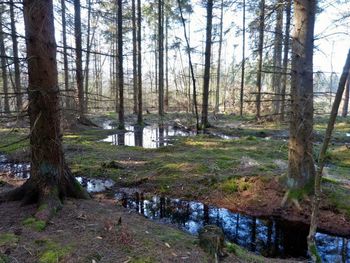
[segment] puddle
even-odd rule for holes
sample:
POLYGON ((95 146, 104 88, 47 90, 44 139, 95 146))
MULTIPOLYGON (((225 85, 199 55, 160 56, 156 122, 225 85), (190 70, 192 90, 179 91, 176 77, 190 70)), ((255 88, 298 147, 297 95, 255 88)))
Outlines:
MULTIPOLYGON (((157 148, 169 145, 171 145, 174 140, 176 136, 191 136, 195 135, 195 132, 187 131, 177 128, 173 126, 167 126, 161 127, 157 125, 148 126, 142 127, 127 125, 125 128, 126 132, 115 134, 109 136, 105 139, 103 141, 112 143, 114 145, 137 146, 145 148, 157 148)), ((104 123, 103 127, 106 129, 110 129, 112 127, 104 123)))
POLYGON ((89 179, 82 177, 76 177, 77 181, 85 188, 88 190, 86 191, 93 193, 102 192, 109 189, 115 185, 115 183, 113 180, 109 179, 104 180, 102 179, 89 179))
POLYGON ((30 176, 30 164, 28 163, 18 163, 10 162, 5 156, 5 155, 0 154, 0 173, 7 173, 19 179, 28 179, 30 176))
MULTIPOLYGON (((143 194, 135 193, 132 194, 132 198, 124 193, 120 193, 116 194, 116 198, 122 202, 123 206, 140 214, 152 220, 173 225, 191 234, 196 235, 201 228, 207 224, 214 224, 222 228, 225 234, 227 240, 240 245, 253 252, 267 257, 288 258, 307 258, 307 237, 309 228, 305 224, 269 218, 258 218, 231 212, 227 209, 209 206, 199 202, 191 201, 186 201, 156 196, 149 199, 144 198, 143 194)), ((347 238, 333 236, 319 231, 316 236, 318 250, 324 262, 350 262, 350 244, 347 238)))

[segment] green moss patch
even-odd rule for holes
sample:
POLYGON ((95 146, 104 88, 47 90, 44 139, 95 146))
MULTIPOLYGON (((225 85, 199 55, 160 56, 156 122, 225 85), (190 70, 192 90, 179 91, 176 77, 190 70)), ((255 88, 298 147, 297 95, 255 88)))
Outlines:
POLYGON ((33 217, 31 217, 26 219, 21 223, 25 226, 27 226, 34 230, 39 231, 39 232, 44 230, 46 226, 46 222, 42 220, 39 220, 33 217))
POLYGON ((1 234, 0 235, 0 246, 16 246, 19 241, 19 237, 12 233, 3 233, 1 234))

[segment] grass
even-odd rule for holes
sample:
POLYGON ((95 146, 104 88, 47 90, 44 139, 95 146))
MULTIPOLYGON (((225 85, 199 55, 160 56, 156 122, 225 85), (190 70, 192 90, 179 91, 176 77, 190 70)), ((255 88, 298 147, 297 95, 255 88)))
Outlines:
POLYGON ((63 246, 49 239, 39 239, 41 240, 36 240, 35 242, 39 247, 40 251, 38 261, 40 263, 52 263, 61 262, 61 260, 67 256, 72 250, 72 246, 68 245, 63 246))
POLYGON ((19 241, 19 237, 12 233, 3 233, 1 234, 0 235, 0 247, 3 246, 15 246, 19 241))
POLYGON ((33 217, 30 217, 26 219, 21 223, 25 226, 27 226, 34 230, 38 231, 40 232, 44 230, 46 226, 46 222, 42 220, 39 220, 33 217))

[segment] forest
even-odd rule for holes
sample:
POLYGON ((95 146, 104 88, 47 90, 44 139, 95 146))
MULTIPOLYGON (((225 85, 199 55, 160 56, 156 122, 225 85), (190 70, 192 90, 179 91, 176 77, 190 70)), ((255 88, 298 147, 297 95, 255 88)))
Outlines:
POLYGON ((243 262, 311 262, 350 263, 350 119, 349 114, 350 78, 350 5, 348 0, 116 0, 2 0, 0 7, 0 263, 64 263, 243 262))

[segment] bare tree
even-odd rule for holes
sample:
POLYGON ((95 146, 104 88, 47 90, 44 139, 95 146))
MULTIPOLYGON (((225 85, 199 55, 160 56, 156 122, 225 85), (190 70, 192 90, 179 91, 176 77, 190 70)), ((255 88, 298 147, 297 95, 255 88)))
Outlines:
POLYGON ((42 0, 24 0, 23 2, 28 63, 29 87, 28 85, 29 95, 30 141, 31 153, 31 177, 22 186, 2 195, 0 200, 22 200, 26 203, 35 202, 39 202, 41 210, 37 212, 36 216, 42 220, 49 220, 52 215, 62 206, 61 198, 68 196, 78 198, 89 198, 88 194, 80 185, 70 171, 65 162, 62 146, 62 135, 60 125, 59 93, 58 82, 58 78, 56 58, 56 47, 54 31, 54 25, 53 6, 52 1, 42 0))
POLYGON ((223 31, 223 23, 224 11, 223 13, 224 7, 224 2, 225 1, 221 0, 220 13, 220 19, 219 28, 220 26, 219 33, 219 44, 218 57, 217 76, 216 88, 215 107, 215 113, 219 113, 220 97, 220 88, 221 82, 220 84, 221 76, 221 57, 222 51, 223 31))
MULTIPOLYGON (((3 5, 1 5, 0 8, 0 47, 1 67, 1 72, 3 88, 4 98, 4 111, 6 114, 10 112, 9 100, 8 91, 8 78, 7 71, 6 54, 5 43, 4 38, 5 40, 3 29, 3 19, 2 15, 4 11, 3 5)), ((0 101, 1 103, 1 98, 0 101)))
POLYGON ((119 127, 120 129, 124 129, 125 125, 124 114, 124 83, 123 62, 123 38, 122 40, 123 34, 123 19, 122 14, 123 16, 122 7, 122 0, 117 0, 117 19, 118 23, 117 26, 118 30, 117 35, 118 35, 117 39, 118 47, 118 79, 119 101, 118 113, 119 123, 119 127))
POLYGON ((64 73, 64 88, 66 92, 65 95, 66 95, 65 106, 71 106, 70 92, 68 92, 69 88, 69 73, 68 62, 67 43, 66 16, 66 9, 65 0, 61 0, 61 6, 62 11, 61 13, 62 25, 62 29, 63 49, 63 53, 64 73))
POLYGON ((138 92, 137 83, 137 43, 136 34, 137 36, 136 20, 136 13, 135 0, 132 0, 132 37, 133 49, 132 53, 133 67, 133 111, 135 115, 137 112, 138 103, 137 101, 138 97, 137 92, 138 92))
POLYGON ((203 90, 202 111, 202 116, 201 125, 203 129, 207 128, 209 126, 208 117, 208 111, 209 89, 211 60, 211 56, 212 36, 212 28, 213 6, 213 0, 208 0, 207 3, 207 15, 206 36, 205 57, 204 75, 203 84, 203 90))
POLYGON ((342 117, 346 117, 348 113, 349 102, 350 84, 350 73, 346 82, 345 96, 344 97, 342 113, 342 117))
POLYGON ((242 59, 241 78, 240 97, 240 115, 242 118, 243 114, 243 110, 244 104, 243 106, 244 91, 245 73, 245 45, 246 39, 245 35, 246 31, 245 27, 246 21, 246 5, 245 0, 243 0, 243 22, 242 45, 242 59))
POLYGON ((316 0, 294 0, 294 27, 292 47, 292 60, 291 83, 291 115, 290 128, 289 151, 288 185, 291 189, 302 187, 313 179, 315 175, 314 161, 312 156, 313 148, 312 142, 313 136, 313 65, 314 29, 316 6, 316 0))
POLYGON ((141 0, 137 0, 137 57, 138 63, 137 61, 138 71, 137 73, 138 75, 137 83, 138 87, 138 107, 137 122, 140 126, 143 122, 143 118, 142 111, 143 106, 142 105, 142 67, 141 38, 141 14, 142 16, 141 9, 141 0))
POLYGON ((158 111, 160 116, 164 116, 164 41, 163 43, 164 33, 163 21, 164 19, 163 15, 164 9, 164 1, 162 0, 158 0, 158 49, 159 53, 158 57, 159 61, 158 65, 159 69, 158 74, 159 84, 158 82, 159 87, 158 94, 158 111))

